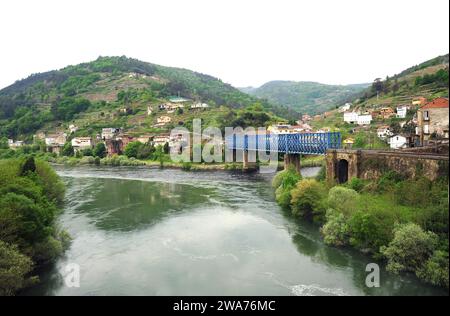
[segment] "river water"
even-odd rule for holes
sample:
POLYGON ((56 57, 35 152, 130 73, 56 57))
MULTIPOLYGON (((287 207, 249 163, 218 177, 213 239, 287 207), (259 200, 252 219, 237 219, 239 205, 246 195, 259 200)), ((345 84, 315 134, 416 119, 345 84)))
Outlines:
MULTIPOLYGON (((65 256, 52 267, 41 273, 41 283, 25 293, 29 295, 442 295, 444 291, 421 283, 411 276, 393 276, 381 270, 381 288, 368 288, 365 284, 367 273, 364 267, 373 260, 354 251, 332 248, 323 244, 317 227, 294 219, 277 206, 270 183, 273 175, 231 173, 227 172, 185 172, 180 170, 121 167, 55 167, 67 186, 65 210, 59 219, 60 225, 72 235, 74 241, 65 256), (65 280, 69 263, 80 266, 80 287, 67 287, 65 280)), ((317 168, 304 168, 303 176, 313 175, 317 168)))

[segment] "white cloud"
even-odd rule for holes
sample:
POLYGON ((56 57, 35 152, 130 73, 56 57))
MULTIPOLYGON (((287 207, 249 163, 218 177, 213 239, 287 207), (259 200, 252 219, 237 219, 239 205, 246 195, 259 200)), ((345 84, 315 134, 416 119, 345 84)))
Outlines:
POLYGON ((307 80, 339 84, 367 82, 375 78, 394 74, 408 67, 449 51, 449 2, 445 0, 381 0, 377 1, 345 0, 340 1, 330 0, 301 1, 297 0, 154 0, 150 1, 80 0, 51 1, 2 0, 0 4, 1 47, 0 52, 0 88, 36 72, 41 72, 95 59, 100 55, 124 55, 163 65, 182 67, 213 75, 236 86, 259 85, 272 79, 307 80))

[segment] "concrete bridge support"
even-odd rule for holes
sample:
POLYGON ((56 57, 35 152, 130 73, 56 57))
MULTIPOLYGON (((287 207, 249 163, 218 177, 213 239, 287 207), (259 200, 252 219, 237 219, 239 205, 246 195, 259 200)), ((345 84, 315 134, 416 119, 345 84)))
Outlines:
POLYGON ((249 151, 245 150, 243 154, 243 170, 246 171, 253 171, 257 169, 256 156, 256 152, 254 151, 249 153, 249 151))
POLYGON ((301 163, 300 162, 300 154, 285 154, 284 159, 284 169, 286 170, 291 166, 293 166, 298 173, 300 174, 301 163))

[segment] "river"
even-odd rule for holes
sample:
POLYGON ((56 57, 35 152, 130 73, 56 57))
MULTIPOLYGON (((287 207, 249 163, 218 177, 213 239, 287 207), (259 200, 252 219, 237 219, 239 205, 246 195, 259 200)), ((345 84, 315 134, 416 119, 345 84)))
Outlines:
MULTIPOLYGON (((277 206, 270 183, 273 175, 231 173, 223 171, 211 172, 187 172, 178 170, 137 167, 87 167, 55 167, 67 186, 65 210, 59 217, 59 224, 71 234, 73 241, 65 256, 53 266, 41 272, 41 283, 27 291, 26 295, 446 295, 443 290, 425 285, 411 276, 397 276, 381 271, 381 288, 367 288, 365 266, 373 260, 354 251, 332 248, 323 244, 317 227, 294 219, 277 206), (80 287, 67 287, 64 282, 68 263, 80 266, 80 287)), ((304 176, 313 175, 318 169, 304 168, 304 176)))

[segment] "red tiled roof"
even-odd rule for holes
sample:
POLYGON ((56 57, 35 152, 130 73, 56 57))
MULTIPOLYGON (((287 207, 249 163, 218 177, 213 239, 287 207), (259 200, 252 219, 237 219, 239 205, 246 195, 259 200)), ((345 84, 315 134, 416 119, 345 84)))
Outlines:
POLYGON ((446 98, 438 98, 428 103, 422 107, 420 108, 422 109, 441 108, 448 108, 449 106, 449 100, 446 98))

